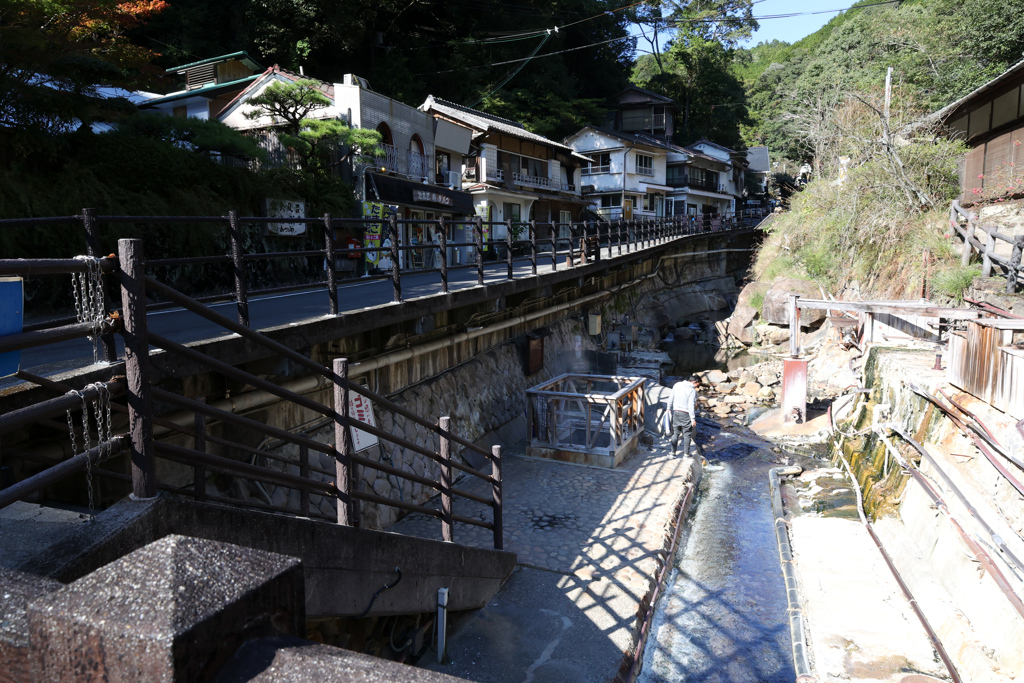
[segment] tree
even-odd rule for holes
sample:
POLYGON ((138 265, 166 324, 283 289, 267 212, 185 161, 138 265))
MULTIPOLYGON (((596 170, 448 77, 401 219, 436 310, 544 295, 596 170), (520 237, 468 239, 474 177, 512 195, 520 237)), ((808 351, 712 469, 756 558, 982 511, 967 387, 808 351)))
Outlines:
POLYGON ((294 150, 299 157, 301 169, 309 172, 325 174, 330 170, 332 153, 340 147, 349 146, 362 155, 372 156, 381 142, 380 134, 375 131, 352 128, 339 119, 311 118, 311 114, 330 106, 331 102, 320 90, 320 82, 310 79, 301 79, 287 84, 277 80, 247 102, 254 108, 245 115, 251 120, 269 118, 277 129, 278 138, 282 144, 294 150))
POLYGON ((130 41, 126 34, 166 7, 164 0, 6 0, 0 11, 0 31, 3 37, 0 61, 0 125, 17 130, 27 151, 35 147, 41 139, 78 128, 86 130, 92 121, 113 119, 133 111, 134 107, 124 98, 105 96, 101 86, 133 88, 154 72, 148 65, 154 54, 130 41))

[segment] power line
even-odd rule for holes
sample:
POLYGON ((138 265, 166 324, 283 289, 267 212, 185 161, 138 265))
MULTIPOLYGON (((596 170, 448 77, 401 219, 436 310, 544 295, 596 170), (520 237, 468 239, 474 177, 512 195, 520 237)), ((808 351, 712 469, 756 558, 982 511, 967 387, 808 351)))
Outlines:
POLYGON ((518 74, 537 53, 550 37, 550 33, 541 40, 530 56, 525 59, 521 65, 517 68, 502 82, 488 93, 482 96, 472 104, 467 106, 471 109, 478 105, 485 99, 499 90, 518 74))
POLYGON ((580 50, 624 40, 631 40, 636 39, 632 36, 623 36, 616 38, 597 42, 585 45, 537 55, 532 55, 529 57, 485 64, 475 65, 433 72, 422 72, 414 75, 418 76, 425 75, 434 75, 486 68, 523 62, 580 50))
MULTIPOLYGON (((798 12, 757 16, 751 17, 756 21, 791 18, 802 16, 815 15, 846 12, 885 5, 900 4, 906 0, 886 0, 869 4, 852 6, 847 8, 824 10, 798 12)), ((667 20, 667 23, 677 24, 692 23, 704 23, 724 20, 722 16, 717 17, 683 18, 667 20)))

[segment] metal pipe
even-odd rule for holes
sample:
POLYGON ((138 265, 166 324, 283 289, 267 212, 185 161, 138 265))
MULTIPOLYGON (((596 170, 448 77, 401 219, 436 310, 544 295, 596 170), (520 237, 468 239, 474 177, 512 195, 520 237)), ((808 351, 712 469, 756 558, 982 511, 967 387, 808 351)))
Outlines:
POLYGON ((810 683, 816 680, 812 673, 808 653, 806 633, 795 568, 780 489, 780 476, 799 475, 804 469, 799 466, 773 468, 769 470, 769 484, 777 545, 779 550, 780 562, 786 586, 790 630, 796 681, 810 683))
POLYGON ((895 566, 880 540, 874 531, 864 511, 862 493, 859 482, 853 473, 849 464, 841 450, 837 450, 836 454, 840 459, 852 483, 857 495, 857 508, 861 521, 884 560, 889 570, 923 626, 930 641, 946 667, 954 683, 961 683, 962 681, 956 668, 923 611, 895 566))
POLYGON ((121 435, 113 438, 109 441, 74 456, 0 491, 0 509, 41 490, 65 477, 85 468, 87 464, 95 464, 99 458, 117 454, 128 447, 128 435, 121 435))
MULTIPOLYGON (((83 400, 87 401, 96 398, 99 389, 94 385, 88 385, 76 394, 69 394, 44 401, 0 415, 0 433, 6 433, 30 424, 39 419, 45 418, 60 414, 70 409, 75 410, 80 408, 83 400)), ((125 378, 117 377, 105 384, 111 397, 116 397, 124 393, 126 386, 125 378)))

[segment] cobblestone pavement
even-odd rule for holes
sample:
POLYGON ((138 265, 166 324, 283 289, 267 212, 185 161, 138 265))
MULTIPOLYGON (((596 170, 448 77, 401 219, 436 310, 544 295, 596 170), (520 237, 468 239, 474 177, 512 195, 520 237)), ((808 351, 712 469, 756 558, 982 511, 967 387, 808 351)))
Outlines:
MULTIPOLYGON (((656 574, 665 558, 676 507, 694 478, 695 464, 690 458, 674 458, 660 438, 651 450, 642 447, 615 470, 573 465, 506 454, 503 465, 505 549, 515 552, 521 565, 560 573, 572 580, 565 587, 565 596, 594 623, 622 654, 635 644, 637 609, 653 587, 656 574)), ((415 512, 390 527, 388 531, 428 538, 441 539, 441 521, 415 512)), ((494 547, 491 530, 455 523, 455 542, 478 547, 494 547)), ((454 514, 490 521, 491 508, 456 496, 453 506, 454 514)), ((490 497, 489 484, 468 476, 454 487, 490 497)), ((439 510, 439 498, 427 504, 439 510)))

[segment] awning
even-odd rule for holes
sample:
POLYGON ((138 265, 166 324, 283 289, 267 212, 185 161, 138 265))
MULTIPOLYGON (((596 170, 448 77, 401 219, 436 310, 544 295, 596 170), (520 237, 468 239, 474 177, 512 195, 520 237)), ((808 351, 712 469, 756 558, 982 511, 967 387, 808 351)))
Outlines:
POLYGON ((471 195, 466 192, 375 174, 370 174, 371 181, 370 186, 377 196, 377 200, 385 203, 428 208, 450 212, 454 214, 463 214, 472 215, 474 211, 471 195))

